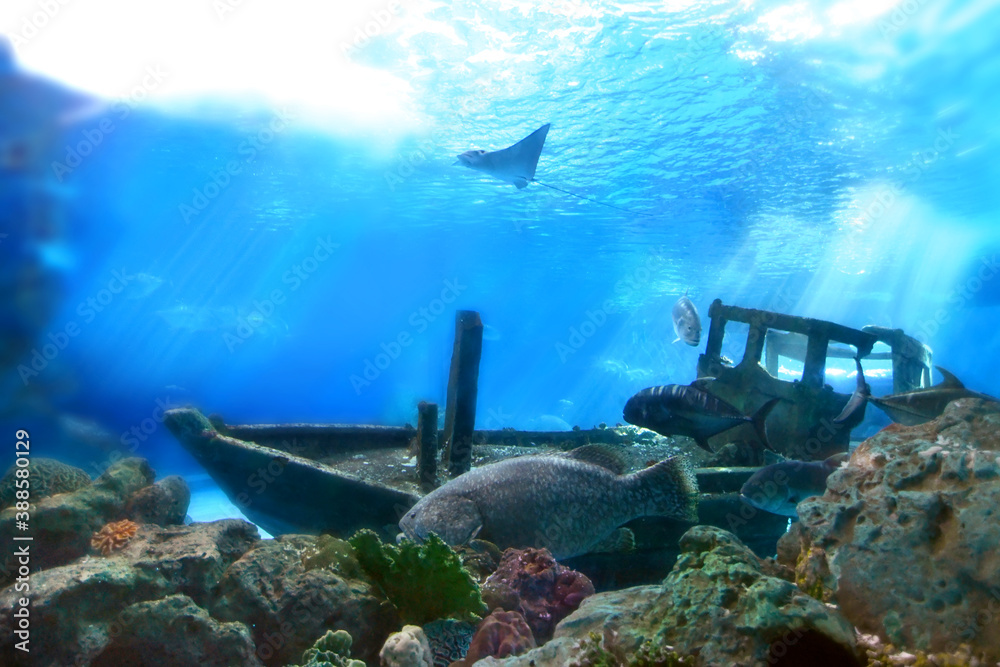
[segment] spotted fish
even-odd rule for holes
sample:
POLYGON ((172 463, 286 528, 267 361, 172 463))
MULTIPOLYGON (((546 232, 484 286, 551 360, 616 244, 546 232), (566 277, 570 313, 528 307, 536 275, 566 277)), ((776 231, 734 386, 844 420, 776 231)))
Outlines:
POLYGON ((547 548, 557 560, 627 544, 632 533, 619 527, 633 519, 644 516, 663 516, 690 522, 697 521, 697 484, 695 476, 683 458, 673 457, 634 473, 624 474, 624 465, 612 449, 598 445, 586 445, 564 455, 537 455, 514 458, 476 468, 452 480, 421 499, 399 522, 403 535, 419 542, 433 532, 452 545, 462 544, 475 537, 491 541, 501 548, 547 548))

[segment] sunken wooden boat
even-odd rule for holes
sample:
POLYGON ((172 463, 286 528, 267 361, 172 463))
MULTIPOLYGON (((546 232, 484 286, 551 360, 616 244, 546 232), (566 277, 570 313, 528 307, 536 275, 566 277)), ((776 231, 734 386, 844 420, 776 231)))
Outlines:
MULTIPOLYGON (((422 495, 413 446, 418 431, 411 426, 397 427, 318 424, 227 425, 215 416, 210 420, 192 407, 167 411, 165 424, 246 517, 273 535, 293 533, 332 534, 347 538, 360 528, 375 529, 386 541, 396 538, 398 520, 422 495)), ((626 524, 636 535, 636 551, 626 554, 589 554, 566 561, 590 575, 601 589, 659 580, 668 573, 676 557, 678 539, 692 524, 659 517, 645 517, 626 524)), ((787 519, 754 509, 740 498, 739 490, 756 468, 697 468, 696 473, 700 487, 699 522, 730 530, 761 555, 773 555, 777 539, 787 529, 787 519)), ((478 430, 474 433, 473 455, 476 465, 514 455, 566 451, 585 444, 605 444, 641 453, 639 466, 654 440, 662 445, 669 440, 632 426, 559 431, 478 430)))

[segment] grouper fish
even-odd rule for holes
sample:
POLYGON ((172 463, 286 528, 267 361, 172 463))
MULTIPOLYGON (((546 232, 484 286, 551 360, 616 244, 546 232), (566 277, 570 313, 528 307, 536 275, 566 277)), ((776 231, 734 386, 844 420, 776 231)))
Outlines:
POLYGON ((678 385, 674 384, 647 388, 637 393, 628 400, 623 411, 623 418, 629 423, 655 431, 665 436, 682 435, 693 438, 700 448, 713 452, 707 440, 716 435, 746 423, 752 424, 762 445, 768 449, 772 449, 766 437, 765 420, 780 399, 774 398, 765 403, 751 416, 744 416, 737 408, 692 383, 692 385, 678 385))
POLYGON ((686 460, 678 455, 631 474, 624 474, 625 465, 612 449, 598 445, 586 445, 563 455, 529 455, 481 466, 457 477, 422 498, 398 523, 405 536, 419 542, 434 532, 450 545, 460 545, 475 537, 491 541, 501 548, 547 548, 557 560, 595 551, 610 551, 627 548, 632 535, 621 525, 641 516, 662 516, 690 522, 697 521, 697 481, 686 460))

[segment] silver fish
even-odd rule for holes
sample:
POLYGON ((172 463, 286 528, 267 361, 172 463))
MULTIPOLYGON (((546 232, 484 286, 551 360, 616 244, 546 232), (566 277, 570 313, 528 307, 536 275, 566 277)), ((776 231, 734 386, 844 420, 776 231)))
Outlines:
POLYGON ((700 317, 693 303, 686 294, 677 300, 672 309, 673 328, 677 337, 673 342, 682 341, 691 346, 697 346, 700 342, 701 326, 700 317))
POLYGON ((697 521, 697 480, 685 460, 680 457, 672 457, 645 469, 625 475, 623 464, 613 451, 599 445, 586 445, 564 455, 523 456, 479 467, 452 480, 421 499, 398 523, 407 538, 421 541, 433 532, 451 545, 461 545, 475 537, 491 541, 501 548, 547 548, 557 560, 598 550, 611 543, 628 541, 627 529, 619 529, 621 525, 641 516, 665 516, 684 521, 697 521))
POLYGON ((807 498, 821 495, 825 492, 827 479, 831 473, 850 457, 847 453, 841 453, 832 456, 823 461, 808 462, 791 460, 781 460, 758 470, 741 488, 741 495, 746 502, 757 508, 774 514, 791 517, 797 517, 796 505, 807 498))
POLYGON ((879 398, 871 397, 870 401, 885 412, 894 422, 909 426, 923 424, 936 418, 942 414, 949 402, 963 398, 976 398, 997 403, 997 398, 967 389, 964 385, 954 374, 939 366, 935 366, 945 379, 937 385, 879 398))

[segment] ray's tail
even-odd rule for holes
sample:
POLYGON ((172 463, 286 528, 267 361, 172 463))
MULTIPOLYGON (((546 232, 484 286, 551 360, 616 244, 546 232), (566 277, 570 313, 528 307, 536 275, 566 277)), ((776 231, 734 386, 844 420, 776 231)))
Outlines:
POLYGON ((654 217, 650 214, 641 212, 613 205, 599 200, 575 193, 533 179, 530 181, 544 187, 587 201, 627 213, 648 217, 654 217))

